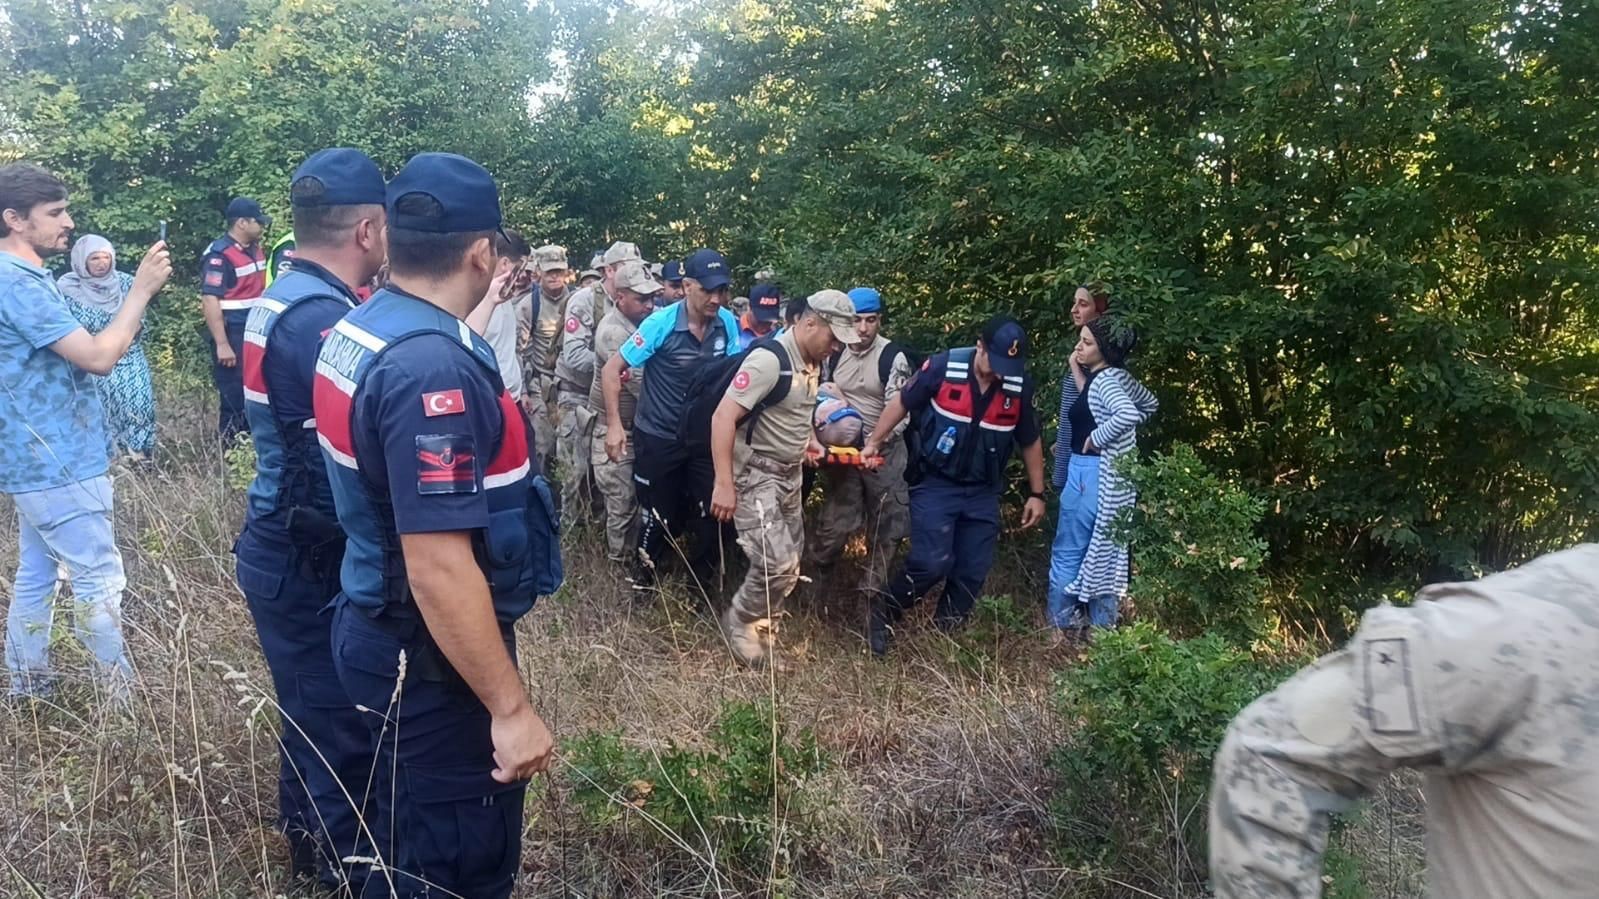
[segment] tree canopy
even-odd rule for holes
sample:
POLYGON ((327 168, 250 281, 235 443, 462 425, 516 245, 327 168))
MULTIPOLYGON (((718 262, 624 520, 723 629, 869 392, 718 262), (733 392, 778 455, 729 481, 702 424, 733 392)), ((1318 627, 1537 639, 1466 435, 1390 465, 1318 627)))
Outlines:
MULTIPOLYGON (((0 49, 13 76, 0 85, 0 155, 42 162, 72 181, 79 224, 129 246, 150 241, 156 218, 170 219, 178 256, 201 251, 231 194, 253 194, 287 222, 286 179, 307 152, 336 143, 364 147, 390 172, 417 150, 456 150, 478 159, 499 177, 511 225, 572 247, 574 260, 612 239, 636 240, 655 259, 714 244, 746 275, 771 265, 791 292, 868 282, 884 291, 890 330, 925 349, 970 342, 986 315, 1012 312, 1036 335, 1033 373, 1047 392, 1075 341, 1067 311, 1075 285, 1102 280, 1143 339, 1133 365, 1164 402, 1145 447, 1181 440, 1196 447, 1204 463, 1263 499, 1275 568, 1332 583, 1355 572, 1402 581, 1495 568, 1599 532, 1599 247, 1594 210, 1599 207, 1599 22, 1583 4, 1460 0, 1014 2, 1009 0, 702 0, 643 5, 616 2, 216 0, 16 0, 1 23, 0 49)), ((161 314, 198 317, 181 299, 161 314)))

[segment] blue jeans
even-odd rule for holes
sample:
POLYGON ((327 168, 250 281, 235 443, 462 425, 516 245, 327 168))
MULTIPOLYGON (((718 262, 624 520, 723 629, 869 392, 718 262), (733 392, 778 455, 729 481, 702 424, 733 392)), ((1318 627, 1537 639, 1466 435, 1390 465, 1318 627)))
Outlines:
POLYGON ((1046 607, 1050 624, 1060 629, 1080 624, 1084 616, 1096 627, 1115 627, 1118 604, 1113 597, 1077 597, 1068 595, 1065 590, 1076 578, 1094 532, 1097 509, 1100 456, 1073 454, 1070 458, 1066 483, 1061 493, 1058 526, 1053 542, 1046 607))
POLYGON ((102 475, 63 486, 13 495, 19 522, 19 565, 15 576, 13 600, 7 617, 6 656, 13 694, 37 694, 50 686, 49 649, 59 567, 64 567, 72 585, 75 633, 106 673, 121 681, 131 672, 121 629, 121 604, 125 581, 123 563, 112 533, 113 492, 110 477, 102 475))

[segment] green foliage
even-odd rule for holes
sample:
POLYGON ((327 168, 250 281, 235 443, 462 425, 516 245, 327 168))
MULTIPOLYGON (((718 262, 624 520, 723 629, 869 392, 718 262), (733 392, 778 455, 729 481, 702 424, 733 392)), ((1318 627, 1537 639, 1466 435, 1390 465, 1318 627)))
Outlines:
POLYGON ((227 447, 223 454, 227 484, 232 490, 245 491, 253 481, 256 471, 256 457, 254 445, 248 433, 241 433, 236 436, 232 445, 227 447))
POLYGON ((1052 760, 1059 782, 1054 815, 1062 854, 1070 864, 1101 862, 1125 871, 1146 871, 1152 888, 1171 888, 1176 880, 1203 873, 1205 817, 1212 761, 1228 723, 1242 708, 1285 675, 1214 635, 1175 641, 1145 620, 1117 630, 1099 633, 1083 664, 1061 673, 1061 711, 1072 723, 1069 737, 1052 760))
POLYGON ((763 873, 772 851, 787 859, 800 828, 795 818, 802 813, 801 792, 808 779, 823 770, 824 760, 811 732, 791 733, 768 703, 733 702, 725 705, 703 749, 692 749, 669 741, 665 747, 636 747, 625 743, 620 732, 592 732, 568 741, 564 747, 575 801, 591 821, 606 826, 637 825, 640 816, 651 822, 640 829, 654 843, 666 841, 691 854, 733 858, 763 873))
POLYGON ((1216 632, 1235 644, 1247 647, 1268 625, 1261 605, 1266 582, 1260 573, 1267 554, 1266 542, 1257 535, 1265 503, 1211 471, 1188 444, 1176 443, 1169 451, 1138 459, 1130 455, 1123 460, 1123 472, 1139 492, 1136 506, 1123 512, 1116 524, 1116 538, 1137 548, 1138 574, 1129 587, 1139 613, 1150 615, 1165 630, 1180 638, 1216 632))

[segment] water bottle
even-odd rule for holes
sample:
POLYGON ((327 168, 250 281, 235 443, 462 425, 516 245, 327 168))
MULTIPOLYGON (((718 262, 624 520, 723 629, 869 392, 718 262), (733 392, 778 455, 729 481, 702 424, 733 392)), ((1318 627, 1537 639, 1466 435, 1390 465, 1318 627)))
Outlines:
POLYGON ((954 426, 948 426, 937 442, 936 447, 937 452, 944 455, 949 455, 954 447, 956 430, 954 426))

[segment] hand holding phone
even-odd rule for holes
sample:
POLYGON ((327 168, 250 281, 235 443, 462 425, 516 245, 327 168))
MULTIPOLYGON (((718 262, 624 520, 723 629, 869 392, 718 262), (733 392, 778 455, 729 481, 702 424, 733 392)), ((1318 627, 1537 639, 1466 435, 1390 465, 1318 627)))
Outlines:
POLYGON ((159 240, 164 243, 167 239, 167 220, 159 220, 159 240))

